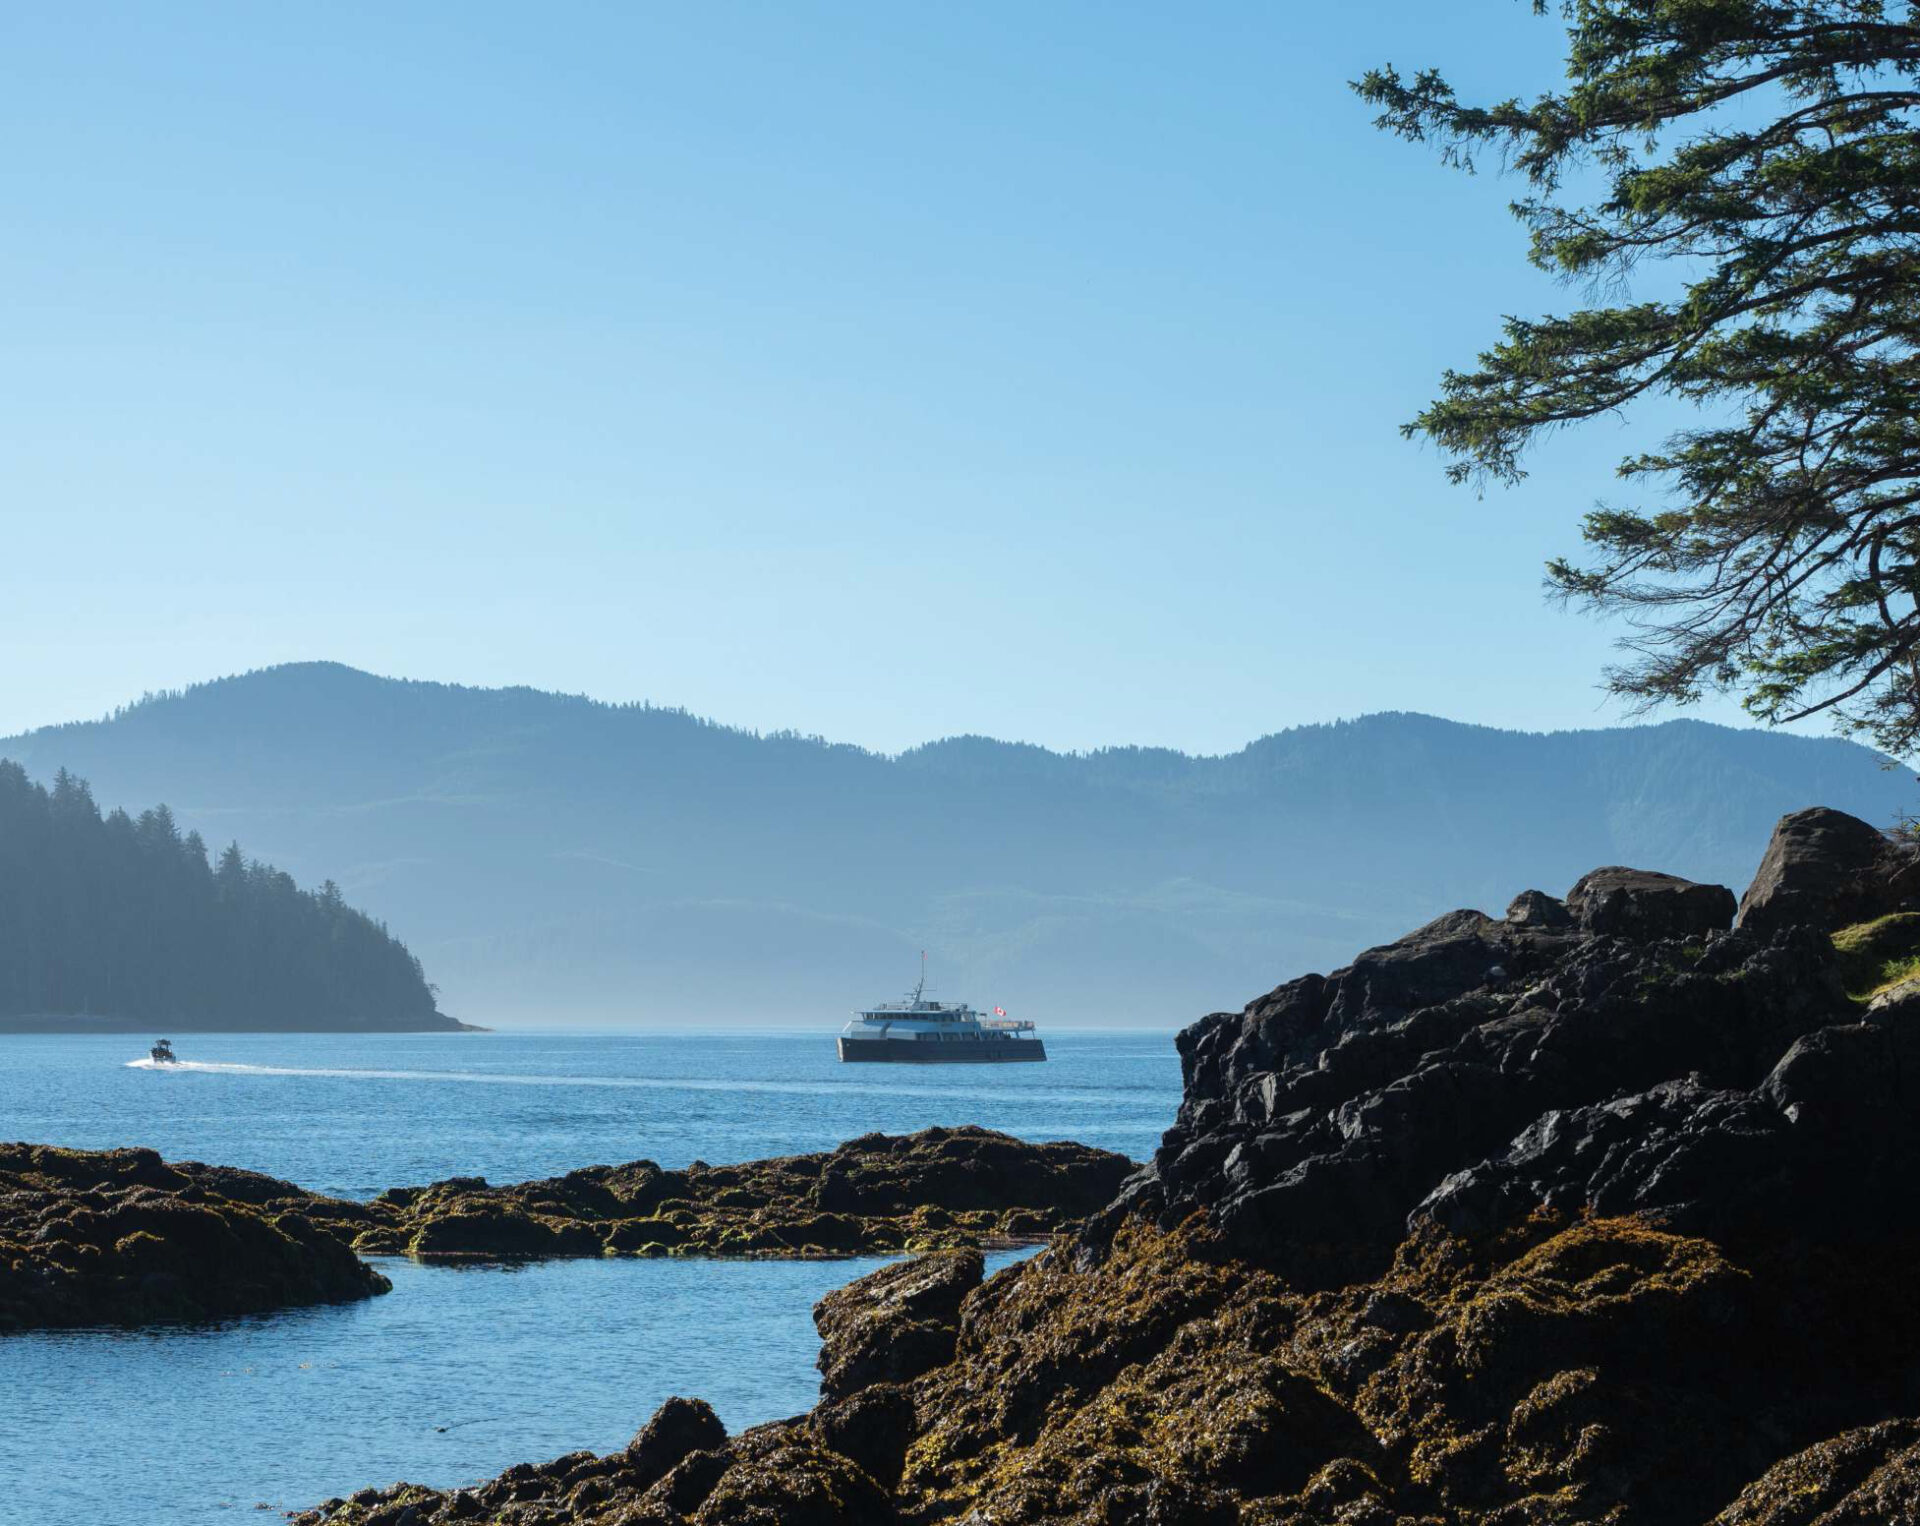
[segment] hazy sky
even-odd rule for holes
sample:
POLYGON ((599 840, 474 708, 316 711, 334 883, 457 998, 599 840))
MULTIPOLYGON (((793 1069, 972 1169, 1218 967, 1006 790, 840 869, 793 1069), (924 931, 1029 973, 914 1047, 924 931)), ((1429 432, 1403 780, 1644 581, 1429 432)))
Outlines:
POLYGON ((1389 0, 1342 8, 1220 4, 197 5, 12 6, 2 22, 0 241, 0 731, 99 712, 138 693, 286 660, 327 657, 389 674, 655 699, 758 728, 790 726, 886 748, 966 730, 1071 747, 1129 740, 1216 751, 1286 725, 1394 707, 1534 729, 1619 720, 1594 689, 1610 633, 1543 603, 1539 578, 1634 437, 1612 424, 1557 443, 1525 487, 1476 499, 1395 428, 1494 333, 1498 314, 1577 301, 1528 271, 1499 178, 1466 179, 1374 129, 1344 83, 1374 63, 1442 64, 1466 93, 1532 93, 1558 78, 1560 31, 1515 0, 1389 0))

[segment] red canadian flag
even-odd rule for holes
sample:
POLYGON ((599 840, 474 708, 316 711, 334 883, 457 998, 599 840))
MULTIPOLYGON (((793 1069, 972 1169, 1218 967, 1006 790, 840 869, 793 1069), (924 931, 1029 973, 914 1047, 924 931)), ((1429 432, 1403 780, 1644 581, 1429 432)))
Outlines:
POLYGON ((1002 1007, 996 1006, 993 1010, 996 1016, 1006 1017, 1006 1010, 1002 1007))

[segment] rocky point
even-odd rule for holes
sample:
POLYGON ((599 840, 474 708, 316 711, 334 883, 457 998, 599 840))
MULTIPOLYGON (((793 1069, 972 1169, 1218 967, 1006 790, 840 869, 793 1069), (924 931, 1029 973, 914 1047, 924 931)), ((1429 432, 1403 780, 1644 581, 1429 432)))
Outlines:
POLYGON ((1745 897, 1634 868, 1597 869, 1560 897, 1527 890, 1500 916, 1455 911, 1327 976, 1306 976, 1180 1035, 1185 1100, 1160 1149, 1103 1210, 1032 1259, 986 1280, 964 1252, 883 1269, 822 1301, 822 1402, 810 1413, 726 1438, 705 1410, 668 1407, 653 1424, 694 1441, 518 1468, 475 1490, 373 1490, 301 1516, 307 1526, 424 1526, 473 1521, 561 1526, 1141 1523, 1177 1526, 1814 1526, 1920 1520, 1920 1302, 1914 1279, 1920 1156, 1920 896, 1909 845, 1831 811, 1783 820, 1745 897))

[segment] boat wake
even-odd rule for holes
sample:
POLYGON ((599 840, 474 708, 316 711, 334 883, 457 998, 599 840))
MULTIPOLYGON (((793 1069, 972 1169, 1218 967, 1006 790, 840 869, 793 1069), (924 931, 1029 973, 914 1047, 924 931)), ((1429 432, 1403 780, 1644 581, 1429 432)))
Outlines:
MULTIPOLYGON (((490 1085, 767 1093, 807 1095, 947 1095, 947 1089, 936 1085, 892 1084, 850 1084, 846 1082, 763 1081, 694 1077, 679 1078, 657 1077, 591 1076, 329 1067, 295 1067, 184 1060, 164 1063, 142 1058, 126 1062, 125 1067, 160 1072, 364 1080, 462 1083, 490 1085)), ((1075 1101, 1109 1096, 1099 1089, 1039 1088, 1028 1090, 989 1093, 969 1092, 972 1096, 1024 1101, 1075 1101)))

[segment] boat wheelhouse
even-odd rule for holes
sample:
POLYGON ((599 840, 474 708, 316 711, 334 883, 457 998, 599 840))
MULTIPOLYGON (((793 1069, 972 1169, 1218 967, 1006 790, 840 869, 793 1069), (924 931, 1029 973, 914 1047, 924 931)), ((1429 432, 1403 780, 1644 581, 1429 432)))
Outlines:
POLYGON ((838 1052, 841 1062, 926 1063, 999 1063, 1046 1060, 1046 1053, 1031 1021, 1007 1018, 1001 1008, 989 1017, 963 1004, 943 1003, 925 997, 924 955, 921 980, 902 1001, 879 1004, 857 1011, 838 1037, 838 1052))

